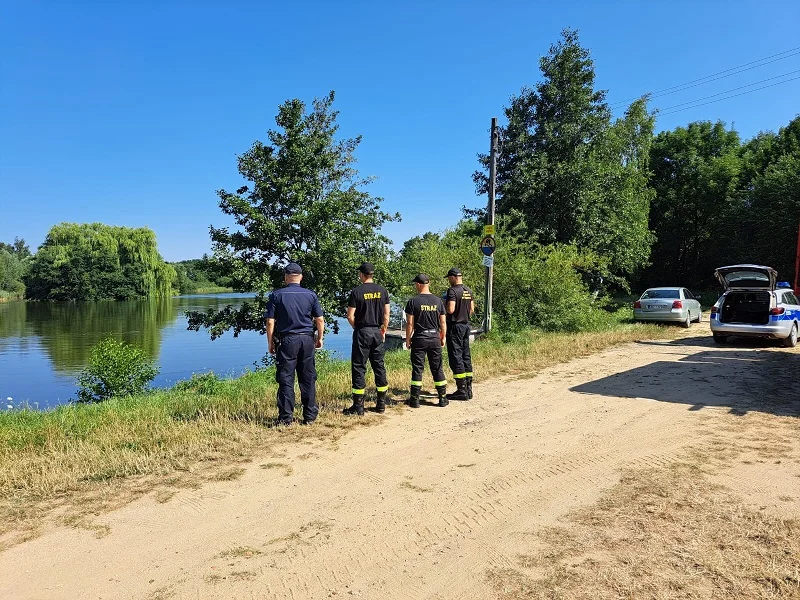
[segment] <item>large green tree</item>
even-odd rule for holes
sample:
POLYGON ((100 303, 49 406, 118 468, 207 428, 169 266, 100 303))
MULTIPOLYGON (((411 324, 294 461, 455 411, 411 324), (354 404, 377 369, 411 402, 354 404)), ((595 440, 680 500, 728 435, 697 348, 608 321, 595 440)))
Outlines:
POLYGON ((112 226, 99 223, 87 224, 62 223, 52 227, 33 259, 30 270, 25 279, 27 298, 38 300, 81 300, 124 299, 171 296, 176 277, 174 268, 165 263, 158 251, 154 232, 147 228, 132 228, 112 226))
MULTIPOLYGON (((497 211, 523 222, 531 238, 541 244, 572 244, 607 257, 612 274, 626 276, 635 272, 647 263, 652 236, 647 227, 647 219, 652 192, 647 186, 649 153, 654 121, 644 98, 633 103, 622 118, 612 123, 611 114, 603 91, 595 89, 594 65, 588 50, 580 46, 577 31, 566 29, 561 38, 540 61, 542 80, 533 88, 524 87, 505 110, 507 124, 501 128, 502 146, 498 161, 497 182, 497 211)), ((485 169, 474 174, 479 193, 486 192, 487 177, 485 169)), ((489 161, 484 154, 480 159, 485 168, 489 161)))
POLYGON ((738 249, 744 206, 738 193, 741 167, 741 147, 739 135, 720 122, 706 122, 693 122, 687 126, 660 133, 655 139, 651 151, 652 185, 656 193, 650 212, 650 226, 657 236, 651 255, 652 266, 643 277, 646 285, 676 285, 695 286, 712 284, 714 268, 746 258, 738 249))
POLYGON ((265 331, 263 312, 268 292, 284 284, 282 268, 289 261, 297 261, 304 269, 304 285, 315 289, 328 318, 343 313, 349 290, 357 284, 356 269, 363 260, 370 260, 381 270, 390 252, 390 241, 379 232, 383 223, 400 219, 381 210, 381 200, 362 189, 371 179, 360 177, 355 167, 355 152, 362 138, 337 139, 337 112, 333 110, 334 95, 333 91, 325 97, 314 101, 310 109, 298 98, 280 105, 276 119, 278 129, 268 131, 268 144, 257 140, 238 160, 238 171, 248 183, 234 192, 218 190, 219 206, 225 214, 234 217, 236 227, 211 227, 215 268, 221 275, 229 277, 233 288, 257 292, 256 301, 218 311, 190 314, 189 321, 191 329, 209 328, 213 339, 231 328, 235 336, 243 330, 265 331))

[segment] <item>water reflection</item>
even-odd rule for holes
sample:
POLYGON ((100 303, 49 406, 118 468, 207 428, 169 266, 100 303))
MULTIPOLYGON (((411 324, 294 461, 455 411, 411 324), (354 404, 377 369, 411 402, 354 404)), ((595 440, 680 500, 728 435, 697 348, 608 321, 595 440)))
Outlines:
POLYGON ((169 299, 162 300, 78 302, 46 302, 26 303, 26 330, 39 337, 55 369, 64 372, 72 372, 86 364, 91 348, 104 338, 111 337, 136 345, 154 360, 158 360, 162 330, 177 319, 178 315, 169 299))
MULTIPOLYGON (((13 397, 16 403, 25 401, 45 407, 65 402, 75 396, 75 377, 87 362, 90 350, 97 342, 109 336, 137 345, 159 364, 161 371, 153 385, 168 386, 195 373, 213 371, 221 376, 235 376, 259 364, 266 351, 266 338, 256 332, 244 332, 236 339, 230 333, 212 342, 206 332, 186 331, 186 311, 238 305, 250 295, 222 294, 218 295, 191 296, 149 301, 61 303, 48 302, 38 303, 12 302, 0 303, 0 398, 13 397)), ((341 334, 326 337, 326 347, 341 358, 349 357, 350 329, 345 320, 340 320, 341 334)))

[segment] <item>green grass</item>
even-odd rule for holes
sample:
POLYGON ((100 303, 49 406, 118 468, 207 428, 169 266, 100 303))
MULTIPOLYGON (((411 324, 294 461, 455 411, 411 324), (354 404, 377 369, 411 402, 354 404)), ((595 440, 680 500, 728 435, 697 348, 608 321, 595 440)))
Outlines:
MULTIPOLYGON (((208 375, 184 382, 172 389, 90 405, 65 405, 49 411, 15 410, 0 413, 0 533, 33 525, 42 512, 80 497, 85 507, 87 493, 102 500, 124 501, 118 483, 130 484, 127 489, 135 496, 170 481, 177 485, 198 485, 202 480, 217 479, 234 465, 276 445, 301 439, 335 439, 349 430, 401 415, 390 412, 386 418, 369 412, 364 418, 344 417, 340 411, 350 403, 350 363, 337 361, 318 363, 317 395, 321 409, 318 421, 313 427, 272 428, 276 417, 274 367, 253 372, 236 379, 218 379, 208 375)), ((624 313, 604 331, 570 334, 529 331, 507 334, 494 334, 473 344, 473 359, 477 382, 502 375, 528 375, 547 367, 621 343, 642 339, 676 337, 680 329, 667 327, 626 324, 624 313)), ((410 374, 408 352, 388 352, 386 362, 391 396, 399 400, 406 398, 410 374)), ((425 373, 425 389, 434 390, 429 373, 425 373)))

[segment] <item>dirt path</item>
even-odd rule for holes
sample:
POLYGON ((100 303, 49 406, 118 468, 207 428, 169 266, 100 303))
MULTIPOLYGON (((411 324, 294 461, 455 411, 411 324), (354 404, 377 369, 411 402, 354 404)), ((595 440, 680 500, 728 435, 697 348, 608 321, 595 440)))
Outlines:
MULTIPOLYGON (((514 567, 516 557, 538 543, 530 532, 554 523, 571 508, 590 505, 617 482, 623 469, 667 465, 714 435, 714 443, 737 442, 742 433, 735 427, 719 427, 752 410, 789 415, 798 406, 777 401, 762 406, 766 387, 782 369, 787 352, 762 345, 714 346, 704 324, 679 341, 630 344, 547 370, 535 377, 498 380, 475 385, 476 399, 441 409, 432 406, 388 412, 382 423, 350 434, 335 446, 306 444, 254 460, 240 479, 179 492, 165 504, 148 497, 95 520, 109 529, 99 540, 92 531, 58 529, 0 554, 0 598, 5 599, 310 598, 344 597, 413 599, 496 598, 498 594, 486 577, 487 570, 514 567)), ((771 466, 769 483, 757 465, 737 465, 728 482, 764 506, 772 504, 785 515, 800 515, 800 476, 797 461, 771 466)))

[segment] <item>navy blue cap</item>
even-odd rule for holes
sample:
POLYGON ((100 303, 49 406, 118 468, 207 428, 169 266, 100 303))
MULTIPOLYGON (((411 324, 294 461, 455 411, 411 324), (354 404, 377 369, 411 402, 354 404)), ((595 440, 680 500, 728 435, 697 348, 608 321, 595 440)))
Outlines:
POLYGON ((453 276, 462 276, 462 273, 460 269, 456 268, 451 268, 448 272, 446 276, 446 277, 453 276))
POLYGON ((300 265, 292 262, 287 264, 284 268, 284 274, 302 274, 302 269, 300 265))
POLYGON ((413 280, 414 283, 427 284, 431 281, 427 274, 419 273, 413 280))
POLYGON ((375 271, 375 267, 371 263, 365 262, 359 266, 358 270, 362 273, 366 275, 373 274, 375 271))

